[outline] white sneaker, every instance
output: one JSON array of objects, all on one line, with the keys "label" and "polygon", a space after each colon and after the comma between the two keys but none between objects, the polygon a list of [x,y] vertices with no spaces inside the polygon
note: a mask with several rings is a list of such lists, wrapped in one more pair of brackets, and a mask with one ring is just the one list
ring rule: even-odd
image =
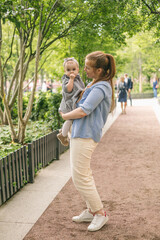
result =
[{"label": "white sneaker", "polygon": [[91,223],[88,227],[88,231],[96,231],[100,229],[105,225],[108,220],[109,219],[107,215],[103,216],[100,214],[96,214],[93,219]]},{"label": "white sneaker", "polygon": [[85,210],[78,216],[74,216],[72,219],[72,221],[76,222],[80,222],[78,223],[83,222],[92,222],[92,221],[94,217],[89,211],[87,208],[86,210]]}]

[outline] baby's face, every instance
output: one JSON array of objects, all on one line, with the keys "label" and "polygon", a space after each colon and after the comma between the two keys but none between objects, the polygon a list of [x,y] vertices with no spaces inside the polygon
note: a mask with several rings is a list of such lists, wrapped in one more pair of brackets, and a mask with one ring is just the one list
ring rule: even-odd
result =
[{"label": "baby's face", "polygon": [[76,77],[79,72],[79,69],[77,65],[74,61],[69,61],[67,62],[66,63],[64,69],[65,73],[69,78],[71,74],[74,74]]}]

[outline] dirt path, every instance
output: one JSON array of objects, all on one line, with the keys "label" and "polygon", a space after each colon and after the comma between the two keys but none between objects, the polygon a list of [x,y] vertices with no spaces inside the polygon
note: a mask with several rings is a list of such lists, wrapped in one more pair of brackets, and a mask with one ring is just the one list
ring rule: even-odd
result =
[{"label": "dirt path", "polygon": [[160,240],[160,126],[151,107],[129,107],[126,115],[121,115],[103,137],[93,156],[92,167],[94,173],[96,184],[110,219],[107,225],[103,227],[100,231],[92,233],[86,231],[88,223],[75,224],[71,220],[72,216],[82,211],[86,207],[70,180],[68,182],[50,205],[42,215],[24,239],[25,240],[116,240]]}]

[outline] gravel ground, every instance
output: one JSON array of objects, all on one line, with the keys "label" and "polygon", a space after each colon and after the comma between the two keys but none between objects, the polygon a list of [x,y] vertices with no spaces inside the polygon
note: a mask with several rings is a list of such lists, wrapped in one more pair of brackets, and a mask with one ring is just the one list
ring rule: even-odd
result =
[{"label": "gravel ground", "polygon": [[71,178],[39,219],[33,227],[25,237],[24,240],[115,240],[160,240],[160,125],[151,106],[129,107],[126,115],[120,115],[111,127],[106,133],[97,147],[92,158],[92,168],[96,184],[109,218],[108,223],[99,231],[92,233],[87,231],[88,223],[84,223],[78,224],[71,221],[72,216],[79,214],[85,207],[84,203],[74,187]]}]

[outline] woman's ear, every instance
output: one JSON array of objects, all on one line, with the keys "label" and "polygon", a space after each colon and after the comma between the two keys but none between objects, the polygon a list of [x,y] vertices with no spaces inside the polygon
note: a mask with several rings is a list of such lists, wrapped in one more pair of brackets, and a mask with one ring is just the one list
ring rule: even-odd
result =
[{"label": "woman's ear", "polygon": [[99,75],[101,75],[103,70],[102,68],[98,68],[97,70]]}]

